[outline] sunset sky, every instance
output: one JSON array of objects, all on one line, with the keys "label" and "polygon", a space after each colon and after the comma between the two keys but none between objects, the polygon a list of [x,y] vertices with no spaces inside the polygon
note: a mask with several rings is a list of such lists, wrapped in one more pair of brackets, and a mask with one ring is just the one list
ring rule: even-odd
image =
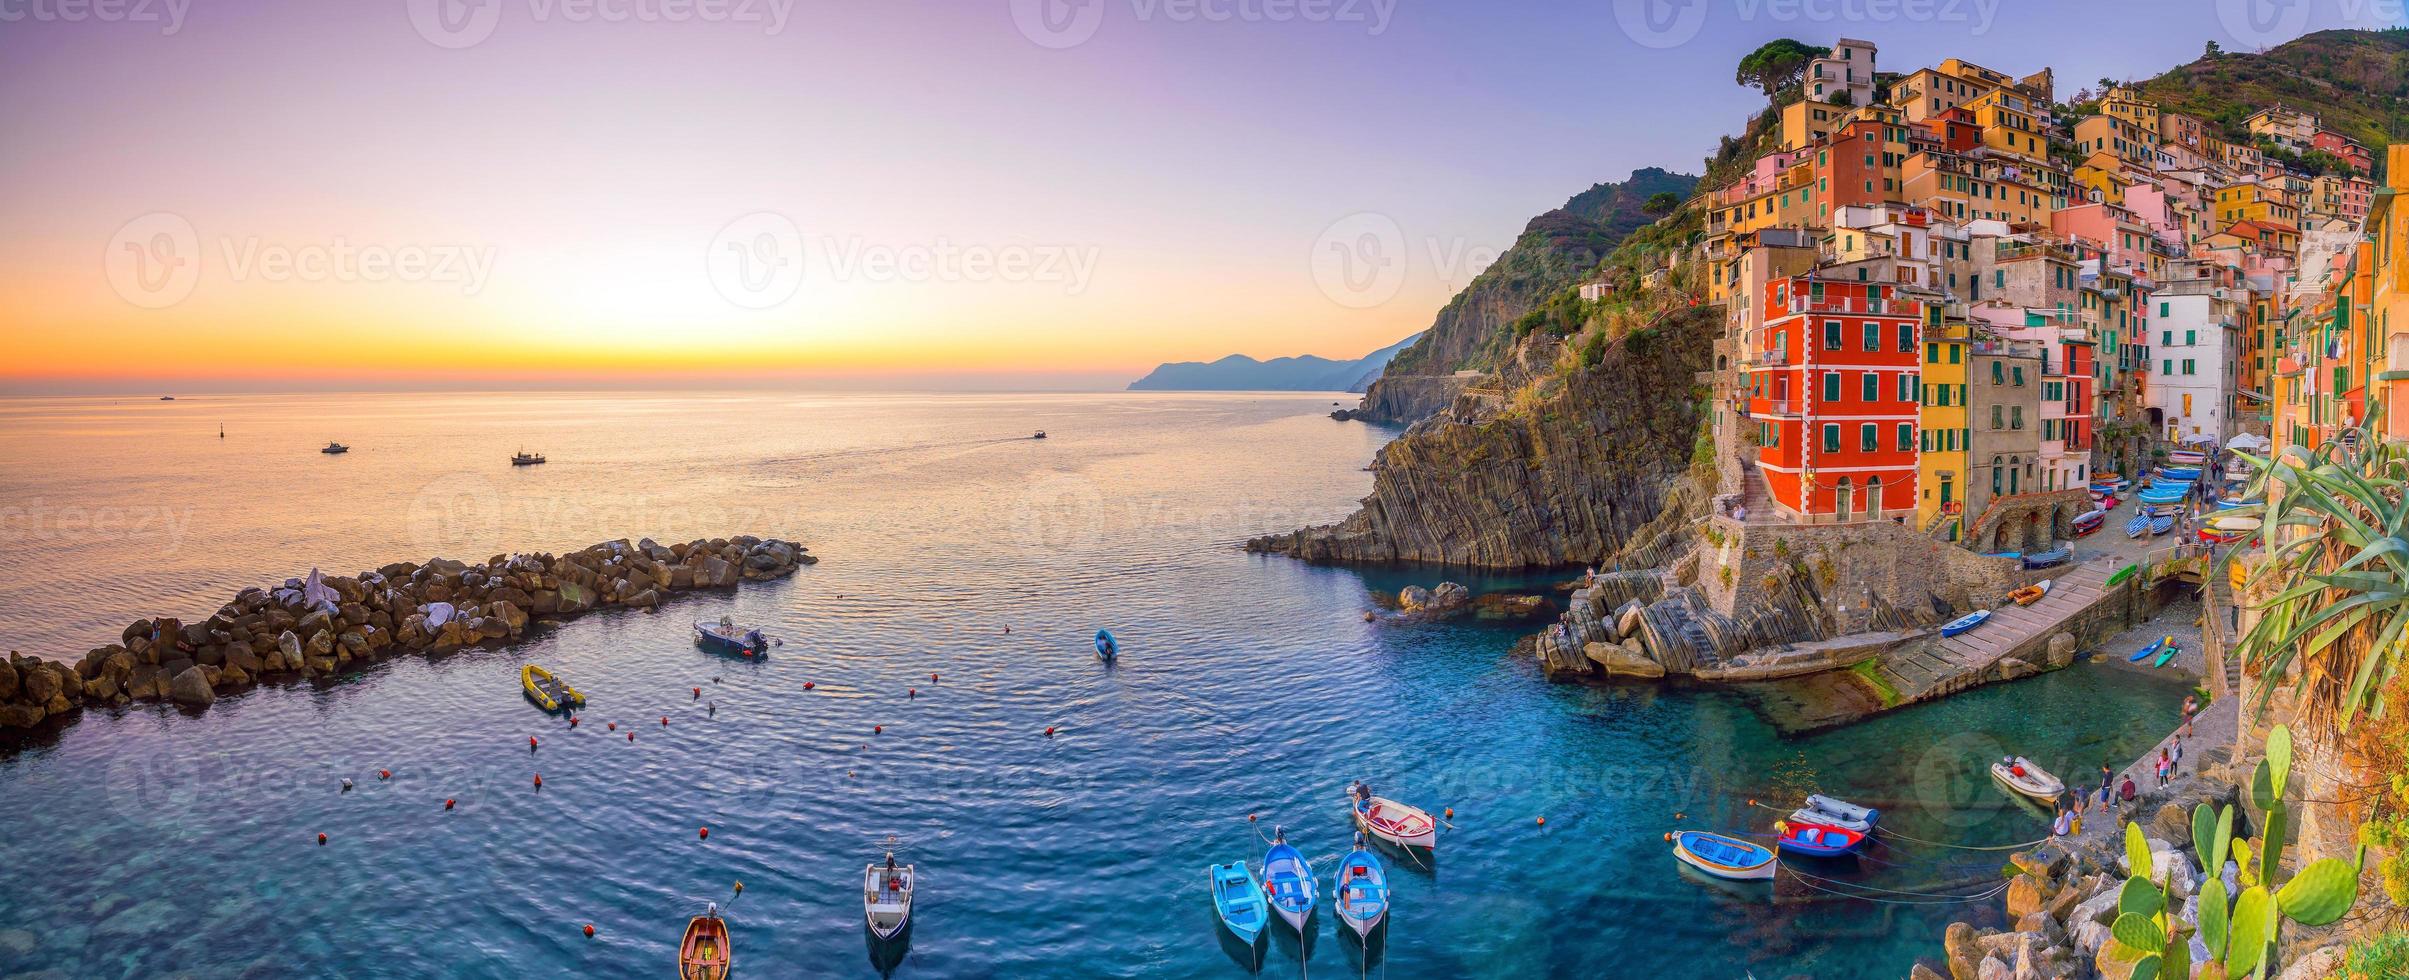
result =
[{"label": "sunset sky", "polygon": [[[1310,353],[1351,358],[1415,332],[1533,216],[1589,185],[1651,164],[1689,171],[1762,100],[1731,81],[1736,58],[1772,37],[1873,39],[1888,70],[1959,55],[2017,74],[2054,65],[2065,93],[2103,75],[2146,75],[2197,56],[2207,39],[2241,50],[2298,22],[2234,22],[2254,0],[2094,2],[1685,0],[1705,11],[1688,38],[1649,33],[1650,0],[1523,4],[1398,0],[944,0],[923,3],[760,0],[138,0],[105,17],[72,0],[12,0],[0,46],[0,392],[785,383],[840,387],[1116,388],[1160,361]],[[1394,227],[1405,252],[1366,281],[1332,274],[1330,247],[1369,228]],[[2294,0],[2310,27],[2360,26],[2380,5]]]}]

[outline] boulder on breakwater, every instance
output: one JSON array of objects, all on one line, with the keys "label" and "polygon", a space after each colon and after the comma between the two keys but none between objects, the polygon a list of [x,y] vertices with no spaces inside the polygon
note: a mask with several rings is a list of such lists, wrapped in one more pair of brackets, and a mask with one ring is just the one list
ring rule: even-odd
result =
[{"label": "boulder on breakwater", "polygon": [[270,588],[245,588],[208,618],[189,624],[172,617],[138,620],[125,627],[117,642],[93,649],[73,664],[10,653],[0,668],[0,729],[29,727],[93,706],[169,700],[193,708],[207,707],[221,695],[262,681],[335,675],[390,656],[506,642],[521,635],[534,619],[562,620],[603,607],[651,608],[673,593],[782,577],[817,561],[801,544],[740,534],[664,546],[649,539],[607,541],[567,554],[496,555],[479,564],[446,558],[392,564],[354,576],[323,576],[316,592],[296,578]]}]

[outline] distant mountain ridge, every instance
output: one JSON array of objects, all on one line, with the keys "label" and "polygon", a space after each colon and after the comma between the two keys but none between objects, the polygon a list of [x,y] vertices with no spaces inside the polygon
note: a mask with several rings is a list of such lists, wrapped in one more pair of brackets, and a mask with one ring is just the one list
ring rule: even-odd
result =
[{"label": "distant mountain ridge", "polygon": [[1395,355],[1421,337],[1418,332],[1397,343],[1357,359],[1341,361],[1310,355],[1280,357],[1265,361],[1236,353],[1211,362],[1173,362],[1160,365],[1146,376],[1127,385],[1130,391],[1231,391],[1238,390],[1363,392]]}]

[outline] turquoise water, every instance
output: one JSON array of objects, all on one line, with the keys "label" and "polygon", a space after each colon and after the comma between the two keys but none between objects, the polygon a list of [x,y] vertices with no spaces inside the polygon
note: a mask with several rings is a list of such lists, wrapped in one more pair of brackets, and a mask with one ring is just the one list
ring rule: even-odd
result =
[{"label": "turquoise water", "polygon": [[[1901,974],[1963,909],[1838,899],[1803,882],[1711,884],[1677,872],[1660,837],[1678,826],[1765,832],[1774,814],[1748,805],[1820,790],[1885,808],[1885,826],[1921,838],[2001,843],[2040,837],[2043,818],[2005,803],[1980,766],[2011,748],[2071,775],[2135,755],[2163,730],[2182,687],[2089,664],[1811,737],[1783,739],[1733,695],[1684,688],[1551,686],[1508,648],[1524,627],[1363,620],[1375,593],[1440,579],[1435,571],[1326,569],[1236,552],[1247,535],[1340,517],[1367,488],[1378,431],[1323,419],[1327,397],[1023,396],[1010,397],[332,396],[162,403],[0,401],[0,491],[94,507],[187,506],[175,543],[22,525],[0,572],[0,636],[23,649],[78,653],[139,612],[202,614],[239,584],[426,554],[569,547],[624,532],[679,537],[755,529],[805,541],[825,561],[790,580],[682,599],[653,616],[605,613],[544,630],[522,647],[389,662],[335,684],[261,688],[193,716],[162,706],[90,712],[80,724],[1,749],[0,974],[54,966],[72,975],[615,976],[666,973],[684,920],[713,899],[727,905],[742,976],[1197,976],[1265,975],[1846,977]],[[1393,859],[1394,920],[1369,962],[1324,911],[1304,949],[1277,927],[1258,953],[1218,940],[1206,894],[1207,863],[1262,857],[1257,831],[1282,822],[1328,883],[1349,836],[1340,794],[1350,778],[1456,817],[1432,866]],[[1995,882],[2000,855],[1900,845],[1818,873],[1900,891]],[[859,875],[892,835],[923,876],[909,948],[873,950],[860,920]],[[727,615],[764,622],[789,642],[757,664],[712,656],[689,644],[687,621]],[[520,700],[514,674],[528,660],[565,674],[591,698],[576,730]],[[1102,624],[1123,641],[1120,667],[1099,667],[1087,639]],[[522,442],[556,461],[518,473],[498,464]],[[349,459],[309,453],[330,436],[355,445]]]}]

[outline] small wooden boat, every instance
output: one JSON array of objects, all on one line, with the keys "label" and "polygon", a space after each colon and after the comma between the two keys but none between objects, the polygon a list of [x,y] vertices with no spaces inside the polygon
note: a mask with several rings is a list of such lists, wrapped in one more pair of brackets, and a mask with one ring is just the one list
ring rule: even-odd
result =
[{"label": "small wooden boat", "polygon": [[1388,799],[1359,792],[1357,787],[1349,787],[1350,812],[1357,827],[1377,839],[1399,847],[1435,850],[1436,822],[1427,811]]},{"label": "small wooden boat", "polygon": [[1879,810],[1857,805],[1819,794],[1806,796],[1803,806],[1792,813],[1788,819],[1794,822],[1831,826],[1871,834],[1879,821]]},{"label": "small wooden boat", "polygon": [[2044,579],[2031,585],[2013,590],[2009,598],[2019,606],[2029,606],[2046,596],[2053,584],[2053,580]]},{"label": "small wooden boat", "polygon": [[522,450],[516,453],[511,459],[511,465],[516,466],[543,465],[547,460],[543,454],[529,454]]},{"label": "small wooden boat", "polygon": [[350,447],[338,442],[331,441],[328,445],[320,450],[324,454],[340,454],[347,453]]},{"label": "small wooden boat", "polygon": [[1274,838],[1264,858],[1263,883],[1268,901],[1274,912],[1300,934],[1304,934],[1317,901],[1317,884],[1309,863],[1299,851],[1285,842],[1283,829],[1275,827]]},{"label": "small wooden boat", "polygon": [[694,622],[693,626],[698,643],[706,647],[737,654],[748,658],[767,653],[769,642],[758,626],[740,626],[724,615],[717,623]]},{"label": "small wooden boat", "polygon": [[2152,663],[2152,667],[2163,667],[2167,665],[2181,653],[2181,646],[2169,637]]},{"label": "small wooden boat", "polygon": [[1864,832],[1834,826],[1793,821],[1778,821],[1776,825],[1777,836],[1776,847],[1782,851],[1812,856],[1827,857],[1848,853],[1860,845],[1867,838]]},{"label": "small wooden boat", "polygon": [[2044,803],[2055,803],[2065,790],[2064,783],[2027,758],[2016,755],[1991,764],[1990,769],[1995,779],[2015,792]]},{"label": "small wooden boat", "polygon": [[2128,662],[2139,662],[2154,656],[2167,646],[2173,645],[2173,638],[2168,635],[2142,648],[2128,658]]},{"label": "small wooden boat", "polygon": [[1094,647],[1099,659],[1108,664],[1114,663],[1117,659],[1117,640],[1107,629],[1099,629],[1094,638]]},{"label": "small wooden boat", "polygon": [[557,711],[567,708],[581,706],[585,703],[585,696],[559,679],[542,667],[532,664],[522,666],[522,685],[525,696],[546,711]]},{"label": "small wooden boat", "polygon": [[1223,926],[1239,939],[1250,945],[1254,943],[1268,923],[1270,912],[1261,881],[1243,861],[1209,866],[1208,874],[1216,911]]},{"label": "small wooden boat", "polygon": [[2178,503],[2185,497],[2186,492],[2180,489],[2159,490],[2154,488],[2142,490],[2137,499],[2146,504],[2169,504]]},{"label": "small wooden boat", "polygon": [[732,951],[725,921],[713,904],[704,915],[691,918],[680,945],[679,964],[679,980],[725,980],[732,966]]},{"label": "small wooden boat", "polygon": [[2204,463],[2207,458],[2205,453],[2186,450],[2173,450],[2166,455],[2170,464],[2181,466],[2195,467]]},{"label": "small wooden boat", "polygon": [[2172,515],[2162,515],[2151,519],[2149,531],[2152,536],[2165,535],[2173,526],[2176,518]]},{"label": "small wooden boat", "polygon": [[1043,430],[1038,430],[1030,437],[1033,439],[1040,440],[1048,438],[1047,433]]},{"label": "small wooden boat", "polygon": [[2068,562],[2071,558],[2071,548],[2062,546],[2051,550],[2026,555],[2023,559],[2024,568],[2034,570],[2052,567]]},{"label": "small wooden boat", "polygon": [[1716,834],[1700,831],[1681,831],[1671,835],[1676,859],[1709,875],[1734,880],[1757,880],[1770,879],[1775,876],[1776,858],[1771,850],[1755,844]]},{"label": "small wooden boat", "polygon": [[2080,538],[2095,533],[2105,524],[2106,510],[2096,510],[2077,516],[2073,521],[2072,532],[2075,537]]},{"label": "small wooden boat", "polygon": [[1944,637],[1954,637],[1967,632],[1979,626],[1991,616],[1991,610],[1979,610],[1960,617],[1943,625],[1940,631]]},{"label": "small wooden boat", "polygon": [[892,940],[908,928],[916,881],[914,865],[895,866],[893,854],[889,851],[884,865],[874,863],[866,866],[863,898],[867,927],[878,940]]},{"label": "small wooden boat", "polygon": [[1377,856],[1368,850],[1363,833],[1356,834],[1355,847],[1342,859],[1335,889],[1334,906],[1339,916],[1360,938],[1365,939],[1382,924],[1388,911],[1390,898],[1384,869]]},{"label": "small wooden boat", "polygon": [[2126,529],[2129,538],[2138,538],[2147,533],[2151,518],[2146,511],[2127,522]]}]

